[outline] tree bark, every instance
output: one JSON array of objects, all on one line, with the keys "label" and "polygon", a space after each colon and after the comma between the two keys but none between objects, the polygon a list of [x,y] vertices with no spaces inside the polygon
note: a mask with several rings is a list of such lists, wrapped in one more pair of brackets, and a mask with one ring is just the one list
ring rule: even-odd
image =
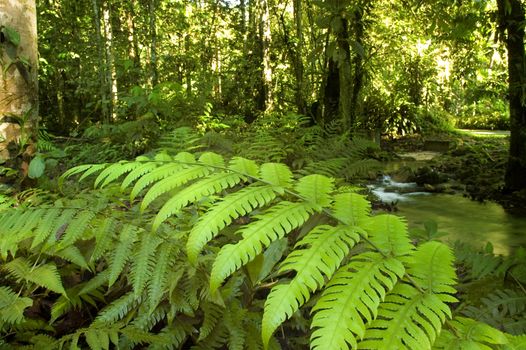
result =
[{"label": "tree bark", "polygon": [[508,53],[508,67],[510,118],[510,125],[511,129],[509,154],[508,163],[505,176],[505,189],[511,192],[526,189],[526,78],[526,73],[525,66],[526,62],[524,41],[525,31],[523,26],[525,19],[524,8],[520,0],[498,0],[499,21],[501,31],[506,31],[505,40]]},{"label": "tree bark", "polygon": [[109,0],[103,5],[103,18],[105,39],[106,61],[106,68],[107,80],[110,90],[110,98],[109,109],[110,121],[114,121],[117,119],[116,112],[116,107],[118,103],[118,90],[117,79],[113,47],[113,30],[111,21],[110,2]]},{"label": "tree bark", "polygon": [[150,46],[150,75],[151,85],[154,86],[158,84],[157,58],[157,44],[156,21],[156,9],[157,7],[156,0],[149,0],[149,13],[150,41],[151,39]]},{"label": "tree bark", "polygon": [[93,9],[95,26],[96,34],[96,38],[99,68],[98,66],[99,92],[99,96],[101,107],[101,118],[103,122],[109,122],[108,99],[107,93],[106,72],[106,62],[104,56],[104,46],[103,42],[102,31],[99,12],[99,5],[97,0],[92,0],[92,5]]},{"label": "tree bark", "polygon": [[[36,7],[35,0],[1,0],[0,5],[0,140],[0,159],[7,160],[9,166],[18,167],[22,172],[23,176],[27,175],[28,164],[35,151],[36,139],[38,127],[38,82],[37,78],[38,64],[37,33]],[[13,162],[17,157],[22,162]]]},{"label": "tree bark", "polygon": [[295,49],[294,70],[296,81],[295,95],[295,99],[298,110],[299,113],[303,114],[307,113],[305,100],[303,92],[305,88],[304,79],[303,50],[304,43],[303,36],[303,23],[302,18],[303,14],[302,7],[302,0],[293,0],[294,16],[297,44],[296,42]]},{"label": "tree bark", "polygon": [[337,38],[338,54],[339,80],[340,84],[339,89],[339,104],[338,108],[340,116],[342,119],[345,131],[350,131],[353,126],[352,100],[353,96],[353,84],[352,79],[350,49],[349,43],[348,22],[345,18],[341,17],[341,29],[336,34]]},{"label": "tree bark", "polygon": [[265,99],[265,112],[269,112],[273,110],[273,100],[272,71],[270,54],[271,34],[270,18],[268,0],[260,0],[261,17],[260,26],[262,50],[262,59],[263,67],[262,76]]}]

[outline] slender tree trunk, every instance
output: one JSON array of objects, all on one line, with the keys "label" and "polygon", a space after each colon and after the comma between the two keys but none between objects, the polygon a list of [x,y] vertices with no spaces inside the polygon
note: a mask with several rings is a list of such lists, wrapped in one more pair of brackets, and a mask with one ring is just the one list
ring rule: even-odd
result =
[{"label": "slender tree trunk", "polygon": [[149,0],[149,17],[150,39],[151,40],[150,47],[150,77],[151,85],[154,86],[158,84],[157,58],[157,43],[156,22],[156,18],[157,0]]},{"label": "slender tree trunk", "polygon": [[126,23],[128,32],[129,52],[129,57],[133,62],[135,67],[134,68],[138,70],[141,68],[140,53],[139,44],[137,39],[135,23],[134,16],[135,18],[135,12],[136,0],[130,0],[127,5],[126,14]]},{"label": "slender tree trunk", "polygon": [[348,22],[346,18],[341,18],[341,30],[336,33],[337,37],[337,42],[339,61],[338,60],[339,70],[339,80],[340,84],[339,89],[339,104],[338,108],[340,116],[342,119],[345,131],[350,131],[354,123],[352,111],[352,99],[353,87],[351,67],[351,63],[348,28]]},{"label": "slender tree trunk", "polygon": [[[350,104],[350,128],[354,127],[356,124],[356,120],[360,110],[360,103],[359,99],[363,85],[364,70],[363,69],[363,52],[354,52],[352,66],[353,64],[353,79],[352,94]],[[357,46],[363,49],[364,45],[364,37],[365,31],[363,19],[363,13],[365,4],[358,8],[353,11],[352,26],[355,42]]]},{"label": "slender tree trunk", "polygon": [[99,13],[99,6],[97,0],[92,0],[92,5],[94,14],[94,18],[96,34],[96,39],[98,54],[98,69],[99,89],[101,108],[101,112],[102,121],[107,122],[109,121],[108,104],[107,90],[106,75],[106,62],[104,56],[104,44],[103,46],[101,23]]},{"label": "slender tree trunk", "polygon": [[294,18],[296,33],[297,42],[296,46],[295,55],[295,62],[294,69],[296,81],[295,94],[295,99],[298,110],[298,112],[302,114],[306,114],[307,110],[303,92],[305,88],[304,79],[303,50],[304,43],[303,36],[303,23],[302,18],[303,14],[302,7],[302,0],[293,0],[294,14]]},{"label": "slender tree trunk", "polygon": [[[38,82],[37,78],[38,64],[36,11],[35,0],[1,0],[0,5],[0,140],[0,159],[6,160],[8,166],[20,169],[24,178],[27,174],[28,166],[30,160],[35,151],[36,139],[38,124]],[[24,61],[19,60],[23,57]]]},{"label": "slender tree trunk", "polygon": [[265,99],[265,112],[269,112],[273,110],[273,89],[271,60],[270,56],[271,34],[270,18],[268,0],[260,0],[261,17],[260,26],[262,50],[262,59],[263,67],[262,76]]},{"label": "slender tree trunk", "polygon": [[116,108],[118,101],[118,89],[116,72],[113,49],[113,31],[111,21],[111,5],[110,1],[104,2],[103,11],[103,16],[105,40],[106,66],[106,79],[110,88],[110,98],[109,109],[110,121],[114,121],[117,119],[116,112]]},{"label": "slender tree trunk", "polygon": [[501,30],[506,32],[505,40],[508,53],[508,68],[510,115],[510,124],[511,128],[509,158],[505,178],[505,186],[507,191],[516,191],[526,189],[526,78],[526,63],[524,39],[525,35],[524,25],[525,19],[524,8],[520,0],[497,0]]}]

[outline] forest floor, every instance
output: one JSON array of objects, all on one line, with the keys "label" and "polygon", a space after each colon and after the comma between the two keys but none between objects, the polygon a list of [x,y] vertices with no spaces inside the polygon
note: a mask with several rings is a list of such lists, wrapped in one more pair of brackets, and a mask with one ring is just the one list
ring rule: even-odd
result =
[{"label": "forest floor", "polygon": [[524,206],[526,193],[517,193],[510,195],[503,193],[505,169],[508,155],[509,139],[505,132],[496,133],[465,131],[458,131],[453,133],[432,135],[414,135],[394,140],[387,140],[382,144],[382,148],[395,153],[415,158],[419,155],[425,155],[422,165],[406,173],[407,180],[413,181],[424,186],[429,192],[461,192],[472,199],[480,201],[491,200],[498,202],[507,208],[525,210]]}]

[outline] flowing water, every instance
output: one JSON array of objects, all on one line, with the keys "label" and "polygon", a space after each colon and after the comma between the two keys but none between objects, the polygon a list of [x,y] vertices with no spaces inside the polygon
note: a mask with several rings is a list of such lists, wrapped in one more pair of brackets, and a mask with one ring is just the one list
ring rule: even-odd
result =
[{"label": "flowing water", "polygon": [[484,246],[488,241],[493,244],[495,253],[507,255],[511,254],[517,247],[522,246],[526,247],[526,217],[518,217],[510,215],[499,205],[493,202],[481,203],[465,198],[461,195],[433,194],[423,192],[413,183],[397,183],[386,176],[377,184],[370,186],[371,191],[377,195],[381,200],[387,203],[396,202],[398,210],[397,214],[406,218],[410,228],[423,228],[423,223],[430,220],[437,223],[439,232],[448,233],[443,239],[452,241],[459,240],[480,247]]}]

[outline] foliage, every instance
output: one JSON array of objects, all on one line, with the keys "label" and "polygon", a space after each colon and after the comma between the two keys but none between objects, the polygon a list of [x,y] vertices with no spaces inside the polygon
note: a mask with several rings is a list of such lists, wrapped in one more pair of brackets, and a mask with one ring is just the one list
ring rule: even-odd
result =
[{"label": "foliage", "polygon": [[[148,343],[154,348],[218,348],[224,346],[234,349],[278,348],[284,337],[273,334],[280,326],[286,333],[300,331],[314,349],[347,349],[351,347],[423,349],[449,341],[467,327],[473,324],[481,324],[473,340],[494,344],[510,344],[520,341],[474,319],[456,317],[452,322],[456,278],[453,253],[445,244],[432,241],[415,246],[411,243],[404,220],[392,215],[370,215],[370,203],[360,195],[335,186],[332,178],[317,174],[295,177],[286,165],[278,163],[260,164],[238,156],[228,160],[215,153],[162,152],[149,156],[141,156],[132,161],[78,166],[67,171],[62,178],[63,186],[70,184],[72,176],[80,176],[80,181],[93,176],[95,189],[78,194],[74,199],[60,198],[13,207],[2,205],[0,213],[0,254],[3,260],[1,294],[2,312],[3,341],[6,347],[28,346],[35,349],[60,347],[106,349],[115,346],[125,349]],[[521,307],[503,299],[506,310],[521,311]],[[301,324],[308,325],[308,310],[313,313],[310,331]],[[52,305],[47,310],[39,305]]]}]

